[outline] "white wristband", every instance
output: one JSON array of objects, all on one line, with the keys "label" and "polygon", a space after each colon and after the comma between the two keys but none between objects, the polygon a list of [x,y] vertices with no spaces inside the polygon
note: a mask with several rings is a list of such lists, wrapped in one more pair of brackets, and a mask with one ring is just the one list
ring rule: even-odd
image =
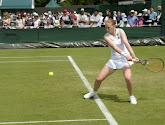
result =
[{"label": "white wristband", "polygon": [[126,57],[128,54],[123,51],[122,50],[121,55],[122,55]]}]

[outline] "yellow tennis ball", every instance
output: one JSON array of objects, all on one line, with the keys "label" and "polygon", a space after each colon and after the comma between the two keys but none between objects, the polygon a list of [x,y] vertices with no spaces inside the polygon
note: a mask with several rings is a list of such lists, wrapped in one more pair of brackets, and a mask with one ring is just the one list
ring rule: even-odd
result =
[{"label": "yellow tennis ball", "polygon": [[54,73],[53,72],[49,72],[49,76],[53,76]]}]

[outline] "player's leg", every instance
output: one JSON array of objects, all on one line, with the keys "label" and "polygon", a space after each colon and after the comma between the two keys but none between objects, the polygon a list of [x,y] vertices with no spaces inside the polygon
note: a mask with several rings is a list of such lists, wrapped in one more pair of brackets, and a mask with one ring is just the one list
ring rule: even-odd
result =
[{"label": "player's leg", "polygon": [[122,69],[123,73],[126,83],[128,91],[130,96],[133,96],[133,85],[132,78],[131,67],[127,65],[128,66],[123,67]]},{"label": "player's leg", "polygon": [[133,92],[133,85],[132,78],[131,67],[128,65],[126,65],[126,66],[122,68],[122,69],[126,83],[130,98],[130,103],[133,104],[137,104],[136,98],[134,97]]},{"label": "player's leg", "polygon": [[107,66],[104,66],[98,75],[95,81],[94,86],[94,92],[98,92],[97,91],[101,84],[104,79],[108,76],[112,74],[115,70],[116,69],[112,69]]},{"label": "player's leg", "polygon": [[94,88],[93,91],[86,94],[84,96],[85,99],[88,99],[94,96],[95,94],[96,96],[96,93],[101,84],[101,83],[104,79],[115,71],[115,70],[108,67],[109,66],[104,66],[101,71],[98,75],[96,79],[94,84]]}]

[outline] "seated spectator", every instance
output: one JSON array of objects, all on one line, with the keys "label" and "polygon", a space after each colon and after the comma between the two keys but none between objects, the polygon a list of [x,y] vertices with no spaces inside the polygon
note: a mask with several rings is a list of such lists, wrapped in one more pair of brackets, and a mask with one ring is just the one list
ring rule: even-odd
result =
[{"label": "seated spectator", "polygon": [[27,29],[32,29],[33,27],[33,20],[30,13],[27,13],[27,17],[26,22]]},{"label": "seated spectator", "polygon": [[127,18],[126,14],[125,13],[121,13],[122,21],[122,25],[121,23],[120,27],[123,27],[124,23]]},{"label": "seated spectator", "polygon": [[117,16],[116,11],[113,11],[113,18],[117,18]]},{"label": "seated spectator", "polygon": [[73,22],[76,21],[77,21],[77,17],[74,13],[74,10],[72,10],[70,16],[71,21],[71,25],[73,25]]},{"label": "seated spectator", "polygon": [[87,25],[88,18],[86,14],[85,16],[85,13],[84,8],[81,8],[81,13],[78,18],[78,25],[81,27],[86,27]]},{"label": "seated spectator", "polygon": [[10,16],[11,22],[17,21],[16,20],[16,15],[13,13],[12,12]]},{"label": "seated spectator", "polygon": [[40,26],[41,20],[40,22],[39,15],[36,13],[34,13],[34,18],[33,25],[34,23],[34,28],[39,28]]},{"label": "seated spectator", "polygon": [[66,22],[62,20],[61,23],[60,28],[69,28],[69,26],[64,23]]},{"label": "seated spectator", "polygon": [[152,7],[151,6],[149,16],[149,20],[152,22],[149,23],[149,27],[150,26],[154,24],[155,21],[156,23],[157,18],[157,14],[158,13],[154,12],[154,7]]},{"label": "seated spectator", "polygon": [[54,27],[56,28],[60,28],[60,21],[59,20],[55,20]]},{"label": "seated spectator", "polygon": [[126,17],[123,21],[124,21],[124,24],[120,26],[123,27],[130,27],[130,24],[129,26],[128,21]]},{"label": "seated spectator", "polygon": [[106,21],[111,18],[112,20],[113,18],[113,17],[110,11],[110,10],[107,9],[106,11],[106,15],[103,20],[104,24],[105,24]]},{"label": "seated spectator", "polygon": [[[65,9],[64,9],[62,17],[61,16],[60,21],[63,21],[64,21],[65,25],[70,25],[71,21],[70,16],[68,16],[67,12],[69,12]],[[63,22],[61,22],[61,23],[62,23]]]},{"label": "seated spectator", "polygon": [[147,9],[147,13],[149,14],[150,13],[150,9]]},{"label": "seated spectator", "polygon": [[9,29],[11,22],[10,16],[8,12],[5,12],[4,14],[4,18],[2,20],[3,28],[5,29]]},{"label": "seated spectator", "polygon": [[77,24],[77,21],[74,21],[72,27],[73,28],[79,28]]},{"label": "seated spectator", "polygon": [[24,29],[25,25],[23,22],[22,16],[19,12],[16,22],[16,28],[19,29]]},{"label": "seated spectator", "polygon": [[53,16],[51,11],[48,11],[48,17],[51,22],[51,25],[54,25],[55,19],[54,14]]},{"label": "seated spectator", "polygon": [[91,17],[90,13],[85,14],[87,15],[87,25],[89,25],[90,21],[90,17]]},{"label": "seated spectator", "polygon": [[162,8],[163,7],[159,6],[157,8],[158,13],[157,11],[157,24],[160,25],[161,25],[161,18],[162,12]]},{"label": "seated spectator", "polygon": [[138,27],[142,27],[143,25],[143,20],[142,13],[140,13],[137,15],[138,19]]},{"label": "seated spectator", "polygon": [[54,28],[53,24],[52,26],[51,23],[50,18],[49,20],[48,18],[47,23],[44,27],[45,29]]},{"label": "seated spectator", "polygon": [[135,27],[137,24],[138,19],[135,15],[134,17],[134,10],[132,10],[131,9],[130,14],[127,18],[128,22],[131,27]]},{"label": "seated spectator", "polygon": [[143,11],[143,16],[142,14],[143,18],[143,24],[148,25],[148,22],[147,22],[149,19],[149,15],[147,11],[147,9],[143,9],[145,10],[141,10]]},{"label": "seated spectator", "polygon": [[101,18],[99,14],[98,10],[95,10],[94,14],[90,17],[93,19],[94,19],[95,26],[100,27],[101,27],[100,23],[99,23]]},{"label": "seated spectator", "polygon": [[92,18],[90,19],[90,23],[89,27],[97,27],[97,24],[96,24],[94,19]]},{"label": "seated spectator", "polygon": [[76,11],[74,11],[74,14],[77,18],[78,16],[78,15]]},{"label": "seated spectator", "polygon": [[44,27],[47,23],[48,18],[49,20],[48,16],[49,18],[49,14],[45,12],[44,14],[43,21]]},{"label": "seated spectator", "polygon": [[138,17],[137,16],[138,12],[136,11],[134,11],[134,16]]},{"label": "seated spectator", "polygon": [[10,29],[16,29],[15,24],[13,23],[11,23]]},{"label": "seated spectator", "polygon": [[122,24],[122,20],[121,13],[122,12],[118,11],[116,21],[117,21],[117,25],[115,26],[120,26]]},{"label": "seated spectator", "polygon": [[104,24],[103,21],[103,17],[104,19],[103,14],[102,12],[99,12],[100,17],[99,26],[102,27],[100,26]]},{"label": "seated spectator", "polygon": [[58,18],[59,22],[63,14],[62,12],[58,12],[58,14],[56,18],[57,20]]},{"label": "seated spectator", "polygon": [[22,18],[24,24],[26,24],[26,21],[27,17],[26,13],[23,13]]}]

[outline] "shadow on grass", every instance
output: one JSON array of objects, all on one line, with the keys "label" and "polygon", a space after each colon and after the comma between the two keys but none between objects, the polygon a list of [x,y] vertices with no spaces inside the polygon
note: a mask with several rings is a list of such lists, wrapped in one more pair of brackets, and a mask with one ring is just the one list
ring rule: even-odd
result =
[{"label": "shadow on grass", "polygon": [[[110,100],[115,102],[124,103],[129,103],[130,101],[129,100],[119,99],[117,95],[112,95],[102,94],[98,94],[98,96],[99,96],[101,100]],[[82,94],[80,95],[82,95],[86,94],[84,93]],[[92,99],[94,98],[89,98]],[[97,96],[96,97],[97,99]]]},{"label": "shadow on grass", "polygon": [[99,97],[103,100],[110,100],[115,102],[124,103],[128,103],[129,101],[130,100],[119,99],[117,95],[112,95],[102,94],[98,94]]}]

